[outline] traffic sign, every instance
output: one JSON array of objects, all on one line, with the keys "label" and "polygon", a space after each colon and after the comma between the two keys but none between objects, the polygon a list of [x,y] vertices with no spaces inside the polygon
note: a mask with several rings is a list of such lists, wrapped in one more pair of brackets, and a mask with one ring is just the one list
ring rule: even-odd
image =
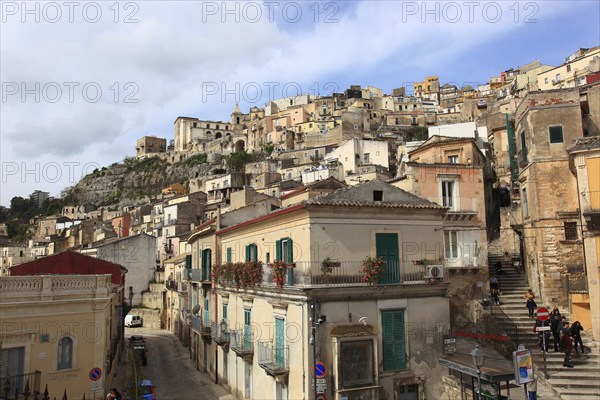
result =
[{"label": "traffic sign", "polygon": [[97,381],[101,378],[102,374],[102,369],[97,367],[90,370],[89,374],[89,378],[93,381]]},{"label": "traffic sign", "polygon": [[323,362],[317,361],[319,362],[316,362],[313,368],[313,375],[317,378],[321,378],[325,377],[327,373],[327,369],[325,364]]},{"label": "traffic sign", "polygon": [[541,308],[538,308],[536,313],[537,319],[541,321],[545,321],[549,319],[549,313],[548,309],[544,307],[539,307]]},{"label": "traffic sign", "polygon": [[540,327],[536,327],[536,331],[538,332],[545,331],[550,331],[551,329],[551,327],[549,326],[542,326]]}]

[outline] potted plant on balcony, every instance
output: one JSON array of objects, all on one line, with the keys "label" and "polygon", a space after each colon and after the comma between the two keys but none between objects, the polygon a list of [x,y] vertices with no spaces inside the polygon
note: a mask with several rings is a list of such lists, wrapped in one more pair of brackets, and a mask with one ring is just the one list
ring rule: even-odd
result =
[{"label": "potted plant on balcony", "polygon": [[382,257],[366,257],[362,262],[361,274],[363,274],[362,281],[371,285],[375,284],[383,277],[385,270],[385,262]]},{"label": "potted plant on balcony", "polygon": [[277,286],[280,290],[284,285],[286,280],[287,272],[288,269],[294,268],[294,264],[288,264],[281,260],[274,260],[274,262],[268,266],[272,269],[272,277],[273,281]]},{"label": "potted plant on balcony", "polygon": [[340,267],[341,263],[340,261],[334,261],[327,257],[322,261],[321,266],[321,271],[323,278],[327,281],[331,280],[331,275],[333,271],[333,268]]},{"label": "potted plant on balcony", "polygon": [[262,281],[263,271],[262,266],[262,262],[256,261],[251,261],[244,263],[239,272],[239,285],[243,288],[253,287],[259,285]]}]

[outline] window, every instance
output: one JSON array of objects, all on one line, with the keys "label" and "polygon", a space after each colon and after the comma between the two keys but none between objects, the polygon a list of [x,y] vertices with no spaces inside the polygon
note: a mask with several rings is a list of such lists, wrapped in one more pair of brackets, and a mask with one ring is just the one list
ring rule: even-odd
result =
[{"label": "window", "polygon": [[544,80],[544,83],[547,84],[548,84],[549,78],[546,77]]},{"label": "window", "polygon": [[293,263],[293,246],[291,238],[284,238],[276,241],[276,259],[285,261],[287,263]]},{"label": "window", "polygon": [[412,124],[415,125],[417,124],[417,119],[416,117],[412,117]]},{"label": "window", "polygon": [[354,129],[357,130],[358,130],[358,126],[359,128],[358,124],[354,124]]},{"label": "window", "polygon": [[374,383],[373,352],[373,340],[359,340],[357,341],[343,341],[340,345],[341,363],[339,364],[340,368],[340,386],[344,388],[348,388],[372,385]]},{"label": "window", "polygon": [[455,181],[442,181],[442,204],[444,207],[448,207],[452,210],[454,210],[455,203],[454,198],[454,193]]},{"label": "window", "polygon": [[565,240],[569,240],[571,241],[578,240],[577,223],[578,222],[564,222]]},{"label": "window", "polygon": [[72,362],[73,340],[69,337],[64,337],[59,340],[58,344],[57,365],[57,370],[70,369],[72,368]]},{"label": "window", "polygon": [[448,163],[455,164],[459,163],[458,162],[458,155],[451,155],[453,156],[448,156]]},{"label": "window", "polygon": [[550,143],[563,143],[563,133],[562,126],[550,126],[549,129]]},{"label": "window", "polygon": [[378,190],[374,190],[373,193],[373,201],[383,201],[383,191]]},{"label": "window", "polygon": [[245,261],[247,262],[254,261],[254,262],[258,261],[257,250],[257,245],[255,244],[250,244],[246,246],[245,250],[246,252],[245,257]]},{"label": "window", "polygon": [[561,76],[559,72],[557,75],[556,73],[556,82],[560,82],[561,80]]},{"label": "window", "polygon": [[275,363],[277,367],[281,368],[285,368],[285,347],[284,324],[284,319],[276,318],[275,321]]},{"label": "window", "polygon": [[522,210],[524,218],[529,216],[528,209],[528,205],[527,192],[526,188],[523,188],[522,191]]},{"label": "window", "polygon": [[211,253],[212,253],[210,249],[206,249],[202,251],[201,270],[202,268],[202,281],[210,281],[211,279]]},{"label": "window", "polygon": [[231,263],[232,261],[232,250],[229,246],[226,250],[226,262]]},{"label": "window", "polygon": [[444,237],[445,253],[446,259],[454,259],[458,257],[457,233],[456,231],[444,231]]},{"label": "window", "polygon": [[419,385],[417,384],[409,384],[407,385],[401,385],[399,388],[400,399],[403,400],[418,400],[419,398]]},{"label": "window", "polygon": [[364,153],[363,158],[364,158],[364,162],[367,163],[371,162],[370,161],[370,154],[368,153]]},{"label": "window", "polygon": [[388,371],[406,369],[405,342],[404,315],[404,311],[399,310],[393,311],[382,311],[382,338],[383,370]]},{"label": "window", "polygon": [[566,67],[567,72],[571,72],[571,65],[567,65],[567,69]]},{"label": "window", "polygon": [[223,304],[222,307],[222,316],[223,320],[227,321],[228,317],[228,304]]}]

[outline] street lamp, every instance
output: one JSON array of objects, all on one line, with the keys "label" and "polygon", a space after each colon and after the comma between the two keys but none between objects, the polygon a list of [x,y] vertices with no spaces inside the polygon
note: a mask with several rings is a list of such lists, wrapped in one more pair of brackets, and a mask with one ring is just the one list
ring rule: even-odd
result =
[{"label": "street lamp", "polygon": [[485,354],[480,348],[477,344],[470,354],[471,354],[473,361],[473,362],[477,368],[478,376],[478,399],[480,400],[482,399],[481,390],[481,367],[483,366],[485,359]]}]

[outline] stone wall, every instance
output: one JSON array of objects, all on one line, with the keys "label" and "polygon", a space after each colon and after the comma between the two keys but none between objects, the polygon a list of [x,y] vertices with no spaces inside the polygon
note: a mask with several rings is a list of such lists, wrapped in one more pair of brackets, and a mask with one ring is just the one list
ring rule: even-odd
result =
[{"label": "stone wall", "polygon": [[128,315],[139,315],[143,320],[143,328],[152,329],[157,329],[155,330],[161,329],[160,319],[159,314],[159,310],[150,309],[142,308],[133,308]]}]

